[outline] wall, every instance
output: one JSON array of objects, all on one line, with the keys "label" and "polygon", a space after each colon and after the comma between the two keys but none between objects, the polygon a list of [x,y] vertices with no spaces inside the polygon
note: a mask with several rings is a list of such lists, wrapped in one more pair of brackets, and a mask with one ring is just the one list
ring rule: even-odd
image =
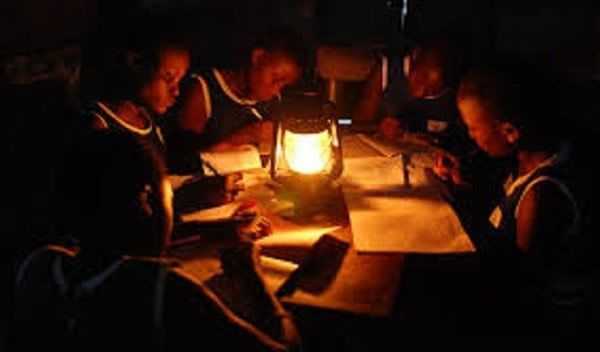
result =
[{"label": "wall", "polygon": [[[132,0],[127,2],[88,0],[63,0],[47,1],[25,0],[3,0],[0,5],[0,79],[17,83],[25,83],[53,77],[71,77],[77,73],[79,41],[101,16],[106,17],[123,9],[124,4],[142,6],[157,11],[178,11],[183,14],[182,23],[188,26],[190,33],[197,36],[198,56],[209,61],[214,60],[218,52],[229,44],[228,34],[240,28],[242,32],[256,31],[274,22],[283,22],[293,25],[314,41],[347,44],[374,43],[396,44],[403,39],[399,32],[399,0],[229,0]],[[536,0],[408,0],[410,5],[408,35],[414,38],[433,32],[451,29],[469,38],[481,52],[491,46],[537,56],[542,60],[548,60],[583,79],[600,79],[600,18],[594,4],[579,0],[560,2]]]}]

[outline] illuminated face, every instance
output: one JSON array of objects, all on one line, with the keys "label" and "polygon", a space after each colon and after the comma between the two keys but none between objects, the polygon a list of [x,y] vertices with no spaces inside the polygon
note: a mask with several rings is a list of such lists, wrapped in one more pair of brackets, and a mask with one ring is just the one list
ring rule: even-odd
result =
[{"label": "illuminated face", "polygon": [[249,84],[249,98],[258,101],[268,101],[281,94],[283,88],[297,81],[301,73],[301,69],[295,61],[285,54],[277,52],[270,52],[260,49],[255,49],[252,54],[252,63],[248,74]]},{"label": "illuminated face", "polygon": [[422,98],[440,95],[444,88],[443,74],[441,68],[429,63],[424,63],[418,63],[410,70],[407,78],[408,80],[409,90],[412,96],[416,98]]},{"label": "illuminated face", "polygon": [[152,79],[143,86],[139,93],[139,97],[142,103],[153,112],[157,114],[163,114],[174,104],[179,93],[179,84],[189,67],[190,60],[189,53],[183,49],[169,48],[164,48],[160,54],[159,65]]},{"label": "illuminated face", "polygon": [[492,118],[489,111],[475,98],[471,97],[466,97],[458,100],[458,107],[463,121],[467,127],[470,136],[477,144],[481,149],[493,157],[502,157],[510,155],[513,150],[513,143],[509,142],[510,138],[507,134],[506,128],[507,124]]}]

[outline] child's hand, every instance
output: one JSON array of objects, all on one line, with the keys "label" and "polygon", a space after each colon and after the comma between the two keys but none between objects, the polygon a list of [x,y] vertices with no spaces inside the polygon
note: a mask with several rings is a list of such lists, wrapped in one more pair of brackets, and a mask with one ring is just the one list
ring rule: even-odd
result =
[{"label": "child's hand", "polygon": [[238,227],[238,235],[241,239],[246,240],[254,240],[270,235],[272,232],[271,222],[265,217],[260,215],[256,215],[253,220],[248,223],[244,223]]},{"label": "child's hand", "polygon": [[249,201],[240,206],[240,207],[236,213],[236,217],[248,220],[240,224],[237,229],[239,237],[243,240],[255,240],[266,236],[272,234],[272,229],[270,221],[265,217],[260,215],[256,203]]},{"label": "child's hand", "polygon": [[438,152],[435,157],[435,162],[433,168],[434,173],[440,178],[445,181],[453,182],[456,185],[463,185],[464,181],[460,169],[460,160],[454,156],[448,153],[444,153]]},{"label": "child's hand", "polygon": [[224,190],[228,197],[228,201],[232,201],[236,197],[240,191],[244,190],[243,178],[241,173],[232,173],[234,174],[229,174],[225,176],[224,185]]}]

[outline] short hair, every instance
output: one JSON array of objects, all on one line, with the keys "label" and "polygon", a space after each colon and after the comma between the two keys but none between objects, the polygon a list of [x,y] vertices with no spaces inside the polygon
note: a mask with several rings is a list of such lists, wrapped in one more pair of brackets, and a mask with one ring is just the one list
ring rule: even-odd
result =
[{"label": "short hair", "polygon": [[412,49],[410,53],[416,53],[413,64],[424,63],[432,64],[441,69],[443,76],[444,84],[455,88],[458,84],[461,76],[463,74],[467,64],[465,49],[458,40],[450,37],[438,35],[434,36],[426,37]]},{"label": "short hair", "polygon": [[291,28],[284,26],[273,26],[266,30],[265,32],[258,36],[252,47],[255,48],[262,48],[268,51],[283,53],[290,58],[295,61],[298,66],[302,67],[306,66],[308,59],[307,48],[305,40],[301,34]]},{"label": "short hair", "polygon": [[58,180],[58,187],[61,198],[62,208],[66,215],[62,221],[69,221],[65,225],[81,243],[83,247],[89,247],[112,250],[126,250],[162,246],[160,238],[152,238],[144,224],[148,221],[141,214],[139,197],[144,191],[159,192],[162,180],[166,177],[166,170],[163,159],[151,145],[143,144],[130,134],[106,130],[89,132],[85,139],[68,153]]},{"label": "short hair", "polygon": [[261,48],[271,52],[278,52],[283,54],[293,60],[299,67],[305,68],[309,61],[309,50],[305,39],[301,34],[290,27],[281,25],[272,25],[268,29],[255,33],[238,33],[235,35],[234,44],[229,58],[224,58],[219,63],[219,67],[234,69],[250,67],[251,61],[251,54],[254,49]]},{"label": "short hair", "polygon": [[520,147],[533,149],[554,147],[563,135],[557,123],[560,107],[559,81],[553,71],[545,68],[538,64],[532,64],[527,59],[500,55],[495,61],[472,69],[461,80],[457,96],[458,101],[468,98],[475,98],[486,110],[490,118],[498,121],[510,123],[519,129],[521,136]]},{"label": "short hair", "polygon": [[[120,20],[97,28],[89,37],[82,50],[81,90],[83,100],[96,99],[117,100],[134,98],[141,87],[151,79],[159,66],[161,53],[166,49],[175,49],[189,51],[189,40],[174,23],[175,19],[169,17],[149,16],[141,19],[137,16],[124,16]],[[135,64],[132,65],[132,55],[135,55]]]}]

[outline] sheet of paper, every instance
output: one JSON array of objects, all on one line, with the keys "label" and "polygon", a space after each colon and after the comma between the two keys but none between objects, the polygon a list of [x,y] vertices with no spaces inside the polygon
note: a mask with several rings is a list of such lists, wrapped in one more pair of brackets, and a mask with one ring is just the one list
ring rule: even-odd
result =
[{"label": "sheet of paper", "polygon": [[243,145],[234,149],[218,152],[203,152],[199,155],[204,162],[205,173],[210,175],[216,173],[222,175],[249,170],[258,169],[262,167],[259,151],[255,146],[249,145]]},{"label": "sheet of paper", "polygon": [[388,157],[392,157],[398,155],[402,152],[402,149],[397,146],[390,143],[386,143],[379,141],[364,134],[357,134],[357,137],[364,143],[368,145],[374,149],[383,156]]},{"label": "sheet of paper", "polygon": [[235,214],[239,208],[241,204],[240,202],[232,202],[216,207],[204,209],[187,214],[183,214],[182,217],[183,222],[204,222],[204,223],[225,221],[232,219]]},{"label": "sheet of paper", "polygon": [[347,135],[342,138],[342,149],[344,160],[355,158],[368,157],[383,156],[381,153],[368,144],[367,144],[358,136],[361,134],[353,134],[351,135]]},{"label": "sheet of paper", "polygon": [[262,247],[288,246],[297,247],[310,247],[319,240],[320,237],[327,233],[329,233],[339,228],[339,226],[332,226],[330,227],[311,227],[284,229],[278,229],[276,232],[269,236],[264,237],[256,241],[257,244]]},{"label": "sheet of paper", "polygon": [[403,169],[404,165],[400,158],[390,158],[378,156],[372,156],[360,158],[352,158],[344,161],[344,170],[342,176],[342,182],[348,188],[377,189],[382,189],[393,186],[401,186],[405,184],[404,173]]},{"label": "sheet of paper", "polygon": [[474,248],[451,207],[442,200],[436,198],[433,192],[429,194],[412,195],[408,192],[404,193],[398,193],[395,197],[390,194],[382,196],[372,196],[357,192],[345,192],[344,194],[350,213],[350,219],[355,247],[358,252],[402,252],[425,253],[443,253],[472,252]]},{"label": "sheet of paper", "polygon": [[260,266],[264,279],[269,291],[274,292],[281,286],[298,267],[298,264],[288,261],[263,255],[259,259]]},{"label": "sheet of paper", "polygon": [[[399,154],[408,154],[407,159],[396,156],[382,156],[383,152],[344,159],[344,172],[342,178],[342,187],[350,218],[355,248],[360,252],[404,252],[427,253],[448,253],[473,251],[473,247],[460,222],[450,205],[443,200],[440,192],[427,176],[425,169],[433,160],[431,154],[424,149],[417,151],[410,148],[406,150],[399,149]],[[374,144],[365,143],[366,139],[359,136],[349,145],[356,148],[359,141],[375,150]]]},{"label": "sheet of paper", "polygon": [[434,163],[434,153],[438,148],[429,144],[421,137],[415,134],[407,133],[396,142],[384,142],[372,136],[364,134],[357,134],[344,136],[342,140],[343,153],[345,162],[350,159],[369,157],[385,157],[392,158],[397,157],[402,153],[409,158],[409,164],[421,167],[432,167]]}]

